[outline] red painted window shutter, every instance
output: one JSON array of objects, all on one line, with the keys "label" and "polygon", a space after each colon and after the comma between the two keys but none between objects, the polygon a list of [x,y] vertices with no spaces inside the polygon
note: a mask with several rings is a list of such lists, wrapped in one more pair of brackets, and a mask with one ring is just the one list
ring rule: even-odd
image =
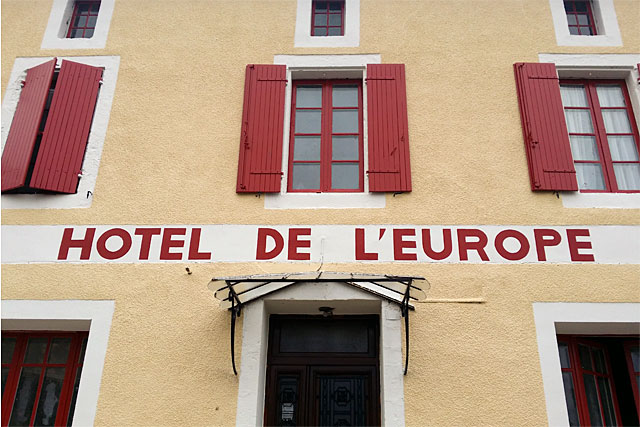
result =
[{"label": "red painted window shutter", "polygon": [[244,100],[239,158],[237,182],[237,193],[256,192],[281,192],[283,130],[286,78],[286,65],[259,65],[249,64],[246,69]]},{"label": "red painted window shutter", "polygon": [[515,63],[514,67],[524,139],[526,148],[532,190],[573,191],[578,190],[575,170],[573,162],[556,69],[553,63]]},{"label": "red painted window shutter", "polygon": [[367,95],[368,129],[369,191],[374,192],[411,192],[411,181],[406,94],[405,71],[404,64],[367,64]]},{"label": "red painted window shutter", "polygon": [[75,193],[76,191],[97,98],[103,69],[69,61],[63,61],[60,70],[41,144],[29,187],[63,193]]},{"label": "red painted window shutter", "polygon": [[30,163],[39,127],[55,68],[56,58],[28,70],[13,119],[2,156],[1,165],[2,170],[1,177],[2,183],[1,188],[3,192],[24,186]]}]

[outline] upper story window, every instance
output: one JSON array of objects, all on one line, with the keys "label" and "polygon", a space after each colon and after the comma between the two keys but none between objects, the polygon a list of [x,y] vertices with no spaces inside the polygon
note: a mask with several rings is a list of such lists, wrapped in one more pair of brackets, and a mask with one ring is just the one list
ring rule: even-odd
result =
[{"label": "upper story window", "polygon": [[295,81],[293,92],[291,125],[292,129],[289,153],[289,172],[288,191],[323,192],[346,192],[363,191],[362,103],[361,81]]},{"label": "upper story window", "polygon": [[313,0],[312,9],[312,23],[311,36],[344,36],[345,0],[327,0],[323,1],[317,0]]},{"label": "upper story window", "polygon": [[569,31],[571,35],[598,35],[594,19],[591,1],[589,0],[563,0],[567,18]]},{"label": "upper story window", "polygon": [[91,38],[94,33],[98,17],[98,13],[100,8],[100,0],[94,1],[76,1],[74,5],[72,17],[69,25],[69,29],[67,35],[68,38]]},{"label": "upper story window", "polygon": [[638,154],[638,134],[627,90],[624,81],[585,80],[563,80],[560,86],[561,94],[574,163],[577,174],[578,187],[583,191],[631,192],[640,191],[640,160]]}]

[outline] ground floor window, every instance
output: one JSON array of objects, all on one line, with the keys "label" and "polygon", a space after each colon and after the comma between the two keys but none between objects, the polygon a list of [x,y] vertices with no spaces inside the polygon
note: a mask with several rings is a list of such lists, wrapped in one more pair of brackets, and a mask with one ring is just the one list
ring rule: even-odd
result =
[{"label": "ground floor window", "polygon": [[2,332],[2,425],[21,426],[46,426],[71,425],[76,402],[87,341],[88,332]]}]

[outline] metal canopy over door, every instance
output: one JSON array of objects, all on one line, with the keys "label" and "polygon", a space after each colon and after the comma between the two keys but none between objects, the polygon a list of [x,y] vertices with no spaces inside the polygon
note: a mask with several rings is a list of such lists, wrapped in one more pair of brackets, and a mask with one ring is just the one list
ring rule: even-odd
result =
[{"label": "metal canopy over door", "polygon": [[380,425],[380,413],[378,329],[379,316],[295,316],[271,315],[270,326],[265,407],[265,424],[279,426],[347,426]]}]

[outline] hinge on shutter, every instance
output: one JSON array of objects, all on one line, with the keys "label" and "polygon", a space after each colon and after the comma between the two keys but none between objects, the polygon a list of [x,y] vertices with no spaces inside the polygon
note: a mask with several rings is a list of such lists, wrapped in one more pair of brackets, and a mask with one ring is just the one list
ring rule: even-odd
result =
[{"label": "hinge on shutter", "polygon": [[283,172],[279,171],[250,171],[250,174],[265,174],[272,175],[270,174],[277,175],[283,175]]},{"label": "hinge on shutter", "polygon": [[546,173],[571,173],[575,174],[577,172],[574,170],[553,170],[543,169],[543,172]]},{"label": "hinge on shutter", "polygon": [[365,81],[372,80],[395,80],[395,77],[367,77],[365,80]]},{"label": "hinge on shutter", "polygon": [[21,88],[24,88],[26,84],[26,81],[25,80],[21,80],[20,84]]},{"label": "hinge on shutter", "polygon": [[369,170],[365,173],[398,173],[401,171],[397,170]]},{"label": "hinge on shutter", "polygon": [[285,82],[286,84],[287,80],[285,79],[274,79],[262,78],[258,78],[257,81],[276,81]]}]

